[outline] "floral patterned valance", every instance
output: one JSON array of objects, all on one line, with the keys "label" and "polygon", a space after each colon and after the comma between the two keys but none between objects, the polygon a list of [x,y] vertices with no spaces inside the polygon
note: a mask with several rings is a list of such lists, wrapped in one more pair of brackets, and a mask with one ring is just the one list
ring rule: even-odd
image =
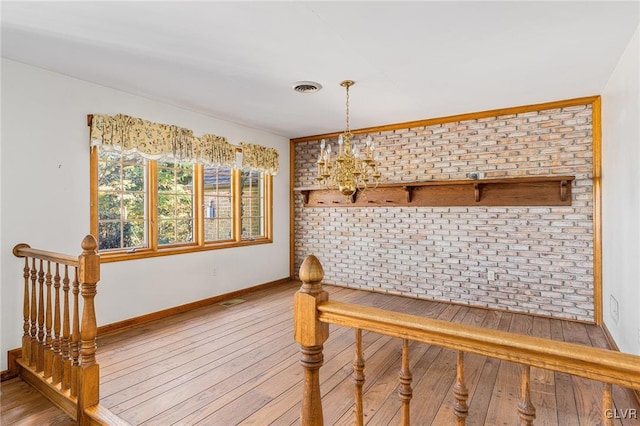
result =
[{"label": "floral patterned valance", "polygon": [[230,167],[234,167],[236,163],[236,147],[227,142],[226,138],[209,134],[205,134],[200,138],[194,153],[195,161],[192,162],[207,164],[208,165],[222,165]]},{"label": "floral patterned valance", "polygon": [[[176,126],[150,122],[139,118],[119,114],[114,116],[102,115],[92,115],[90,135],[91,146],[99,146],[103,149],[120,151],[128,153],[136,153],[145,158],[156,160],[167,160],[179,162],[200,163],[211,166],[230,167],[235,167],[236,161],[236,147],[228,142],[224,137],[208,134],[198,137],[194,136],[192,130]],[[278,154],[276,149],[242,143],[243,147],[247,145],[248,152],[243,151],[243,166],[270,174],[276,174],[279,169],[278,162]],[[250,159],[247,163],[244,159],[247,155]]]},{"label": "floral patterned valance", "polygon": [[242,168],[263,171],[269,174],[276,175],[279,170],[278,151],[272,148],[241,142],[242,154]]}]

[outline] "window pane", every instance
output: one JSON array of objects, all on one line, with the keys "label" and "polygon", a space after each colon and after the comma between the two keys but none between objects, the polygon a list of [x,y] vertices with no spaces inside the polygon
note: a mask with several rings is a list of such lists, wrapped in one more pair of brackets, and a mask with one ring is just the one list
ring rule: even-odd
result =
[{"label": "window pane", "polygon": [[118,249],[122,247],[121,242],[121,233],[120,222],[99,222],[98,241],[99,239],[99,250]]},{"label": "window pane", "polygon": [[141,193],[135,193],[133,194],[128,194],[125,196],[124,203],[125,212],[124,213],[125,219],[144,219],[145,211],[145,194]]},{"label": "window pane", "polygon": [[176,223],[176,242],[187,242],[192,241],[192,222],[189,218],[189,220],[178,220]]},{"label": "window pane", "polygon": [[209,242],[223,240],[228,240],[232,238],[232,216],[233,212],[232,193],[232,170],[227,168],[205,167],[203,175],[204,199],[204,219],[205,241]]},{"label": "window pane", "polygon": [[193,214],[193,197],[190,195],[180,195],[176,197],[176,215],[179,217],[186,217],[191,218]]},{"label": "window pane", "polygon": [[98,185],[100,189],[105,189],[116,190],[118,191],[122,189],[121,182],[121,163],[103,162],[99,162],[98,173]]},{"label": "window pane", "polygon": [[219,219],[205,219],[205,233],[206,241],[227,240],[232,238],[232,223],[230,219]]},{"label": "window pane", "polygon": [[194,242],[193,226],[194,222],[194,190],[193,183],[194,169],[192,164],[178,164],[166,162],[158,162],[157,170],[158,182],[157,214],[159,219],[158,230],[158,244],[162,245]]},{"label": "window pane", "polygon": [[187,188],[192,188],[193,172],[193,168],[190,164],[189,166],[185,165],[176,166],[176,181],[177,185]]},{"label": "window pane", "polygon": [[111,221],[113,222],[101,222],[99,225],[99,250],[105,250],[140,247],[144,247],[145,231],[144,221],[128,222]]},{"label": "window pane", "polygon": [[132,191],[144,191],[144,167],[135,165],[136,166],[125,166],[123,172],[123,185],[125,190]]},{"label": "window pane", "polygon": [[242,237],[243,239],[247,239],[251,238],[252,234],[252,221],[250,217],[243,216],[242,221]]},{"label": "window pane", "polygon": [[161,245],[167,244],[171,244],[176,242],[175,225],[174,221],[163,220],[159,222],[158,231],[158,243]]},{"label": "window pane", "polygon": [[99,220],[110,220],[119,219],[121,215],[121,193],[110,192],[104,193],[104,192],[99,194]]},{"label": "window pane", "polygon": [[175,244],[189,242],[193,241],[193,222],[190,220],[164,220],[160,221],[158,229],[158,244],[161,245]]},{"label": "window pane", "polygon": [[264,237],[264,201],[264,174],[259,172],[243,171],[241,175],[242,184],[241,188],[242,194],[241,204],[242,224],[242,239],[252,239],[260,237]]},{"label": "window pane", "polygon": [[143,247],[145,244],[145,221],[128,221],[124,223],[124,229],[125,247]]},{"label": "window pane", "polygon": [[98,241],[100,250],[124,249],[148,246],[147,239],[147,200],[146,181],[147,165],[146,160],[136,155],[124,155],[118,152],[98,152]]},{"label": "window pane", "polygon": [[175,217],[175,197],[172,195],[158,195],[158,217],[162,219],[166,219]]},{"label": "window pane", "polygon": [[158,166],[158,193],[167,192],[172,192],[175,187],[174,170]]}]

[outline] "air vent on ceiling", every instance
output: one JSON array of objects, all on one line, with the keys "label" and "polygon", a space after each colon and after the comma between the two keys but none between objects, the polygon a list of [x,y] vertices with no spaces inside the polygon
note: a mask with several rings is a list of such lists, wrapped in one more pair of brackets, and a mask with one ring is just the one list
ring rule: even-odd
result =
[{"label": "air vent on ceiling", "polygon": [[301,81],[294,83],[292,87],[294,91],[301,93],[314,93],[322,89],[322,85],[316,82],[308,81]]}]

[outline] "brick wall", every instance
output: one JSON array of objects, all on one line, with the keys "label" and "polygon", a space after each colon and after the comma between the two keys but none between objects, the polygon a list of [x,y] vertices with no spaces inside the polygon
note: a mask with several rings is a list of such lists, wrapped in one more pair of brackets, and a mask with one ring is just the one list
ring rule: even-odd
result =
[{"label": "brick wall", "polygon": [[[232,238],[233,229],[232,216],[233,218],[232,193],[231,185],[226,185],[221,185],[217,188],[213,187],[207,188],[205,184],[205,195],[204,199],[205,213],[205,220],[204,235],[205,241],[212,241],[223,240]],[[249,236],[253,237],[265,235],[263,227],[264,219],[263,209],[264,197],[260,185],[254,182],[251,186],[243,187],[242,192],[243,197],[241,207],[241,213],[243,217],[242,224],[242,236]],[[213,210],[209,209],[213,206]]]},{"label": "brick wall", "polygon": [[[483,172],[487,178],[546,175],[574,175],[571,207],[477,207],[435,208],[431,207],[303,208],[300,195],[295,196],[295,270],[308,254],[315,254],[323,265],[326,283],[422,298],[589,321],[594,319],[593,275],[592,111],[589,104],[380,132],[370,134],[381,152],[381,170],[385,182],[463,179],[471,172]],[[315,186],[315,164],[319,151],[319,140],[295,143],[295,187]],[[490,270],[495,274],[495,281],[487,280]],[[356,136],[358,145],[368,135]]]}]

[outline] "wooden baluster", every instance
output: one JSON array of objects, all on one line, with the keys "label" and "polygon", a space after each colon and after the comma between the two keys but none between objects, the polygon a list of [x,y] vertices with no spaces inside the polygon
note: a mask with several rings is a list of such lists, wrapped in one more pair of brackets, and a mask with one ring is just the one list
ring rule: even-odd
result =
[{"label": "wooden baluster", "polygon": [[28,257],[25,257],[25,265],[23,270],[24,286],[23,311],[23,326],[22,349],[22,358],[28,362],[31,360],[31,340],[29,319],[30,311],[30,303],[29,284],[30,270]]},{"label": "wooden baluster", "polygon": [[95,354],[97,346],[96,342],[97,328],[94,300],[97,290],[97,283],[100,278],[100,258],[97,252],[98,245],[96,240],[93,236],[89,235],[82,240],[82,247],[83,251],[79,258],[79,277],[81,285],[81,293],[83,300],[83,308],[82,321],[80,333],[81,341],[80,351],[81,361],[78,371],[78,420],[81,425],[89,422],[84,412],[85,409],[99,403],[99,366],[96,362]]},{"label": "wooden baluster", "polygon": [[363,391],[362,391],[365,380],[364,369],[365,366],[362,348],[362,329],[355,329],[355,351],[353,363],[353,379],[355,387],[354,407],[355,417],[355,424],[358,426],[363,426],[363,416],[364,418],[362,395],[363,397]]},{"label": "wooden baluster", "polygon": [[299,269],[299,276],[303,284],[294,297],[294,338],[300,345],[301,350],[300,363],[304,370],[304,383],[303,398],[301,407],[300,424],[306,426],[323,426],[323,417],[319,377],[319,370],[323,363],[323,344],[329,336],[329,325],[318,320],[317,307],[319,303],[328,300],[328,293],[322,289],[321,282],[324,276],[322,267],[318,259],[312,255],[308,255]]},{"label": "wooden baluster", "polygon": [[608,383],[604,383],[603,392],[602,422],[604,426],[613,426],[613,412],[612,389],[612,385]]},{"label": "wooden baluster", "polygon": [[521,400],[518,405],[519,419],[520,421],[519,426],[533,426],[535,417],[535,408],[532,403],[530,397],[530,365],[522,365]]},{"label": "wooden baluster", "polygon": [[412,379],[412,375],[410,371],[409,360],[409,342],[407,339],[403,339],[402,356],[401,369],[399,373],[399,378],[400,384],[398,390],[398,394],[402,404],[401,411],[401,425],[406,426],[410,426],[410,404],[412,396],[412,390],[411,385]]},{"label": "wooden baluster", "polygon": [[54,337],[52,347],[53,353],[52,384],[58,384],[61,382],[62,372],[61,343],[61,323],[60,300],[60,280],[59,263],[55,263],[54,287],[55,293],[53,327]]},{"label": "wooden baluster", "polygon": [[300,353],[299,363],[304,369],[304,383],[303,398],[300,419],[300,424],[304,426],[320,426],[324,425],[319,380],[319,370],[323,363],[323,345],[310,346],[300,345]]},{"label": "wooden baluster", "polygon": [[29,322],[30,308],[29,281],[30,274],[29,259],[28,257],[20,255],[19,252],[22,249],[30,248],[29,245],[23,243],[14,246],[13,251],[14,256],[19,257],[24,257],[25,261],[23,269],[24,286],[23,293],[23,326],[22,349],[22,358],[28,360],[29,360],[30,339],[30,326]]},{"label": "wooden baluster", "polygon": [[466,424],[466,419],[468,415],[468,406],[467,402],[468,398],[468,390],[465,383],[464,364],[464,352],[459,351],[457,356],[456,383],[453,389],[454,396],[456,401],[454,407],[454,413],[457,418],[457,426],[463,426]]},{"label": "wooden baluster", "polygon": [[48,379],[52,376],[53,356],[53,349],[52,342],[53,344],[52,327],[53,323],[52,312],[52,291],[51,289],[52,285],[51,262],[47,260],[47,265],[45,279],[46,290],[45,313],[45,329],[44,352],[44,356],[43,360],[44,364],[44,378]]},{"label": "wooden baluster", "polygon": [[70,327],[70,308],[69,293],[70,289],[69,268],[66,264],[65,267],[63,282],[63,320],[62,327],[61,350],[62,377],[61,384],[62,390],[69,390],[71,385],[71,350]]},{"label": "wooden baluster", "polygon": [[45,276],[44,270],[43,261],[42,258],[39,262],[38,279],[39,286],[38,299],[38,313],[37,317],[38,321],[37,348],[37,353],[36,372],[43,372],[44,368],[44,351],[45,327],[44,304],[45,300],[44,287]]},{"label": "wooden baluster", "polygon": [[75,397],[78,393],[77,372],[79,364],[79,352],[80,332],[79,309],[78,297],[79,293],[78,268],[75,268],[74,279],[72,285],[73,303],[73,309],[72,330],[70,347],[71,359],[71,381],[70,394]]},{"label": "wooden baluster", "polygon": [[30,329],[31,345],[29,365],[34,366],[37,364],[38,347],[37,336],[37,276],[36,259],[32,258],[31,277],[30,275],[32,287],[31,296]]}]

